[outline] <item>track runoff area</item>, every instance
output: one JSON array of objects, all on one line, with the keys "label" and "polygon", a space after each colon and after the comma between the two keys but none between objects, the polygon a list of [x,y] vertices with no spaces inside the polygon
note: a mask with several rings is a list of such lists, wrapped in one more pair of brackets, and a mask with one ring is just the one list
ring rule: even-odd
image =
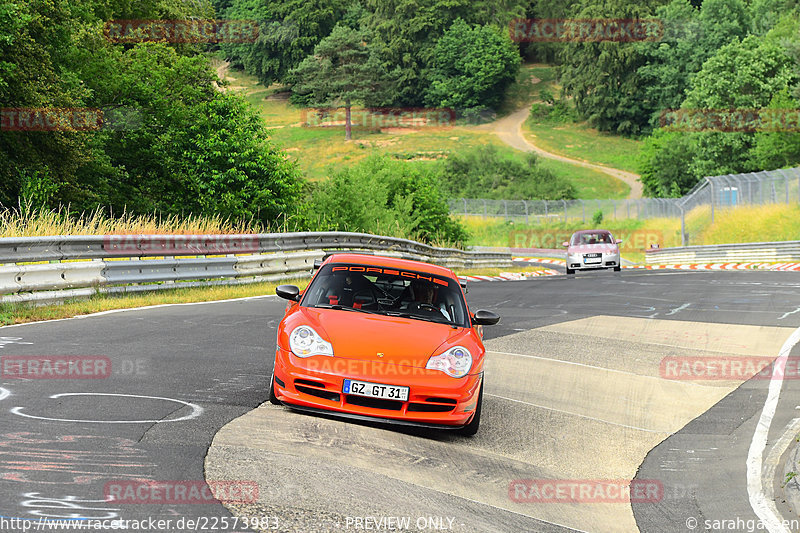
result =
[{"label": "track runoff area", "polygon": [[797,531],[790,484],[785,483],[797,436],[799,279],[793,272],[630,270],[469,284],[469,305],[493,310],[503,317],[500,325],[486,328],[485,400],[480,431],[472,439],[434,430],[405,429],[302,414],[266,403],[276,329],[286,303],[271,296],[215,303],[159,306],[0,329],[0,521],[2,531],[42,530],[66,519],[61,527],[153,531],[763,531]]}]

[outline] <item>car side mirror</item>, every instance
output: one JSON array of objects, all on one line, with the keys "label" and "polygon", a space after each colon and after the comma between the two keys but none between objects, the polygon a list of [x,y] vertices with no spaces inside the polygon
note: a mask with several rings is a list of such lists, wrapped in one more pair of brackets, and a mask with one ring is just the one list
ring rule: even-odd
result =
[{"label": "car side mirror", "polygon": [[498,323],[500,319],[500,316],[490,311],[486,310],[477,310],[473,316],[473,323],[476,325],[494,325]]},{"label": "car side mirror", "polygon": [[276,288],[276,294],[280,297],[287,300],[295,301],[299,301],[299,297],[300,291],[298,287],[293,285],[281,285]]},{"label": "car side mirror", "polygon": [[617,244],[621,244],[623,241],[622,239],[618,239],[614,242]]},{"label": "car side mirror", "polygon": [[562,246],[567,247],[569,247],[569,243],[570,242],[566,241],[562,243]]}]

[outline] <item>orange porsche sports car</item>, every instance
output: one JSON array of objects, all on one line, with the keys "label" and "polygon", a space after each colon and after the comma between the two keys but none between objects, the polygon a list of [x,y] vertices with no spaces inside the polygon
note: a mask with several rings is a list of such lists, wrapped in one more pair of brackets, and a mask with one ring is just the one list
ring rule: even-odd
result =
[{"label": "orange porsche sports car", "polygon": [[499,316],[483,309],[470,314],[459,279],[448,269],[416,261],[352,253],[338,253],[315,265],[316,273],[304,292],[292,285],[282,285],[275,290],[279,296],[290,301],[278,329],[276,356],[269,401],[297,409],[319,411],[356,419],[381,419],[397,424],[458,429],[463,434],[472,435],[478,430],[482,403],[484,349],[480,325],[497,324]]}]

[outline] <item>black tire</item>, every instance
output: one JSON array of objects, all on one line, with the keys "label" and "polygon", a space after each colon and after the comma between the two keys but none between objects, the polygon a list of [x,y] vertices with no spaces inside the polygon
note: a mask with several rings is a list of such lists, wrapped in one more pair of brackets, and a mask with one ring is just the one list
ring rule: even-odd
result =
[{"label": "black tire", "polygon": [[621,270],[621,266],[617,266],[612,269],[616,272],[620,272]]},{"label": "black tire", "polygon": [[476,434],[479,428],[482,406],[483,387],[483,383],[481,383],[477,405],[474,416],[470,422],[464,427],[459,429],[458,431],[461,435],[468,436],[472,436]]},{"label": "black tire", "polygon": [[274,371],[271,380],[269,392],[269,400],[271,404],[276,405],[283,405],[277,397],[274,390],[275,384]]},{"label": "black tire", "polygon": [[573,275],[575,274],[575,270],[568,267],[566,269],[566,274],[569,275]]}]

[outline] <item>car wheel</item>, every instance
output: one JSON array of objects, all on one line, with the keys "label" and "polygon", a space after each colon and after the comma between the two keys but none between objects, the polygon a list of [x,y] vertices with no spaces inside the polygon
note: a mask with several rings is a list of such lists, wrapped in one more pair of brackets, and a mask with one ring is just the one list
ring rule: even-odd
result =
[{"label": "car wheel", "polygon": [[276,405],[282,405],[280,401],[277,397],[275,393],[275,382],[274,371],[271,378],[269,394],[269,400],[271,404]]},{"label": "car wheel", "polygon": [[573,275],[575,272],[575,270],[567,267],[566,270],[566,274],[569,275]]},{"label": "car wheel", "polygon": [[474,415],[471,421],[465,426],[459,430],[458,430],[461,435],[468,436],[472,436],[476,434],[479,429],[482,405],[483,387],[483,383],[481,383],[481,387],[479,393],[476,410]]},{"label": "car wheel", "polygon": [[612,269],[616,272],[622,271],[621,270],[621,266],[617,266]]}]

